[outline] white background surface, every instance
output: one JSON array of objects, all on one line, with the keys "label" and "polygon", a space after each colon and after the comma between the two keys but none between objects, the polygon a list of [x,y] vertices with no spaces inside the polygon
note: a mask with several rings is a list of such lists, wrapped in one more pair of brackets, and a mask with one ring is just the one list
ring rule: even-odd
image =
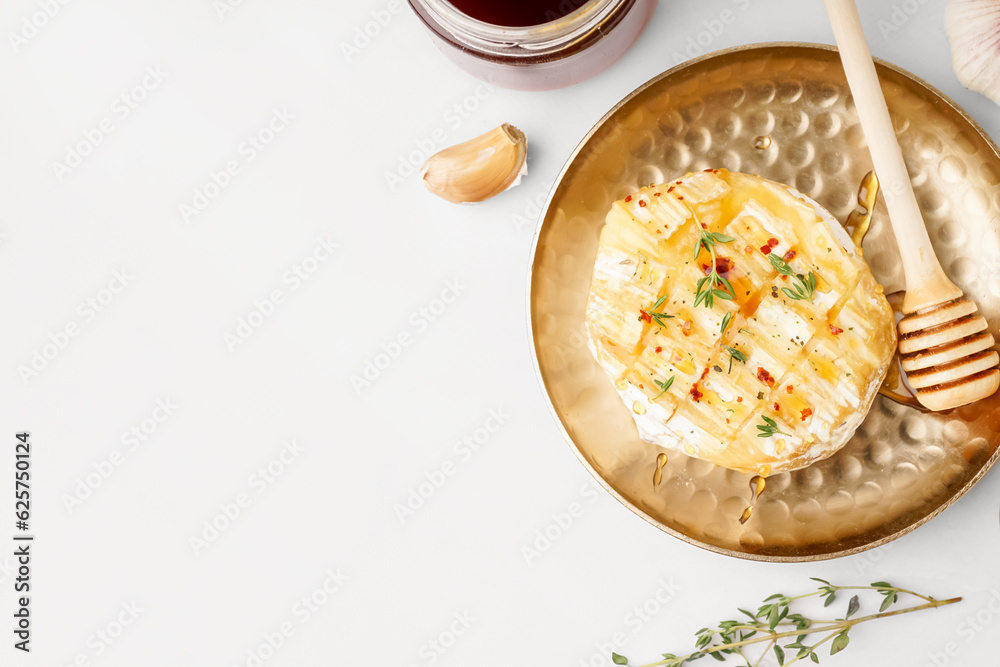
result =
[{"label": "white background surface", "polygon": [[[712,39],[710,50],[762,40],[833,41],[820,0],[661,2],[650,28],[622,61],[596,79],[553,93],[488,92],[438,53],[409,9],[397,15],[350,60],[342,50],[387,2],[247,1],[221,16],[210,0],[69,2],[16,50],[9,40],[41,6],[36,0],[11,0],[2,9],[0,137],[0,306],[2,478],[12,479],[14,432],[29,429],[33,439],[33,636],[30,656],[12,649],[12,548],[1,550],[2,665],[248,665],[268,634],[292,629],[266,665],[553,665],[608,664],[611,647],[640,663],[692,647],[692,633],[775,591],[806,592],[810,575],[852,585],[884,579],[940,597],[965,595],[963,604],[860,627],[846,654],[823,661],[835,665],[996,665],[1000,587],[997,471],[934,521],[881,550],[838,561],[799,565],[759,564],[713,555],[660,533],[592,485],[551,419],[532,369],[525,320],[525,279],[537,208],[566,158],[591,125],[632,88],[681,61],[688,37],[734,7],[739,20]],[[531,137],[530,172],[520,187],[478,207],[457,207],[431,197],[411,175],[391,191],[384,177],[440,127],[448,144],[465,139],[510,121]],[[997,106],[959,85],[951,69],[942,0],[892,2],[864,2],[863,16],[873,52],[928,80],[963,105],[996,139],[1000,134]],[[285,299],[248,339],[231,350],[224,339],[276,288]],[[203,212],[185,221],[180,211],[231,160],[241,170]],[[59,176],[54,165],[107,117],[114,128],[72,172]],[[401,522],[396,507],[448,461],[455,471],[412,516]],[[358,393],[350,380],[402,333],[411,342]],[[190,541],[241,493],[251,501],[224,531],[197,549]],[[580,515],[535,559],[524,551],[575,502]],[[288,274],[316,249],[319,238],[340,246],[298,287]],[[79,331],[28,380],[18,371],[72,323]],[[505,423],[471,456],[455,444],[485,424],[491,410],[502,412]],[[148,67],[166,74],[124,118],[115,101],[141,83]],[[253,159],[243,141],[271,123],[276,111],[294,116]],[[306,618],[299,603],[339,570],[347,580]],[[133,451],[123,435],[134,427],[152,429],[158,399],[178,406]],[[293,439],[301,449],[269,484],[254,476]],[[133,602],[142,611],[109,645],[99,638]],[[11,482],[3,481],[1,541],[13,534]],[[452,283],[458,296],[431,320],[423,315]],[[120,293],[103,292],[117,270],[132,276]],[[121,454],[107,479],[91,476],[118,450]],[[441,654],[430,647],[435,638],[451,646]],[[106,301],[93,315],[86,299]],[[461,118],[454,105],[477,107]]]}]

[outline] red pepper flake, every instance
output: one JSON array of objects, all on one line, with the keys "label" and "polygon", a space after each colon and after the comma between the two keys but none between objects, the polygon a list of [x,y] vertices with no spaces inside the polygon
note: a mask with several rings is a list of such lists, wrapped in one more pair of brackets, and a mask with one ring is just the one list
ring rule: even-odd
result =
[{"label": "red pepper flake", "polygon": [[779,241],[775,238],[774,239],[773,237],[768,239],[767,243],[771,248],[775,247],[779,245]]},{"label": "red pepper flake", "polygon": [[761,250],[762,254],[766,255],[770,254],[771,250],[771,249],[768,245],[764,245],[760,247],[760,252]]},{"label": "red pepper flake", "polygon": [[750,245],[747,245],[744,250],[746,254],[751,254],[753,249]]},{"label": "red pepper flake", "polygon": [[633,196],[629,195],[623,200],[627,203],[632,201],[632,197]]},{"label": "red pepper flake", "polygon": [[682,183],[682,181],[681,180],[677,180],[675,183],[675,185],[681,185]]},{"label": "red pepper flake", "polygon": [[793,392],[793,386],[790,384],[786,386],[786,391],[788,394],[792,394]]},{"label": "red pepper flake", "polygon": [[734,262],[730,259],[725,257],[716,258],[716,273],[728,273],[732,271],[735,266]]},{"label": "red pepper flake", "polygon": [[758,380],[766,384],[770,387],[773,387],[775,383],[775,380],[771,374],[765,369],[761,367],[758,367],[757,372],[757,376]]},{"label": "red pepper flake", "polygon": [[728,425],[730,423],[730,419],[729,418],[725,418],[727,419],[725,420]]},{"label": "red pepper flake", "polygon": [[694,401],[698,402],[704,395],[698,388],[697,383],[694,383],[689,393]]},{"label": "red pepper flake", "polygon": [[661,193],[657,192],[652,195],[655,197],[660,197],[661,195]]},{"label": "red pepper flake", "polygon": [[685,321],[682,326],[682,333],[686,336],[690,336],[691,332],[691,321]]},{"label": "red pepper flake", "polygon": [[743,398],[742,396],[738,396],[736,400],[737,400],[737,403],[741,403],[743,402]]},{"label": "red pepper flake", "polygon": [[813,414],[813,412],[810,408],[806,408],[801,411],[801,420],[804,421]]},{"label": "red pepper flake", "polygon": [[789,250],[783,257],[784,262],[789,262],[796,257],[797,253],[793,250]]},{"label": "red pepper flake", "polygon": [[670,186],[667,191],[668,194],[672,192],[674,190],[674,186]]},{"label": "red pepper flake", "polygon": [[710,271],[710,266],[707,264],[703,263],[701,266],[704,275],[709,275]]},{"label": "red pepper flake", "polygon": [[713,169],[709,168],[706,169],[702,171],[709,173],[713,173]]},{"label": "red pepper flake", "polygon": [[709,373],[709,369],[710,368],[706,367],[700,377],[700,380],[704,380],[708,375]]},{"label": "red pepper flake", "polygon": [[842,333],[843,333],[843,329],[832,324],[830,324],[829,327],[830,332],[834,335],[838,335]]},{"label": "red pepper flake", "polygon": [[638,388],[643,389],[644,389],[644,386],[641,382],[638,386]]},{"label": "red pepper flake", "polygon": [[658,229],[657,228],[656,233],[661,234],[662,234],[662,231]]},{"label": "red pepper flake", "polygon": [[682,196],[678,196],[678,200],[682,200],[685,198]]},{"label": "red pepper flake", "polygon": [[775,412],[780,412],[780,405],[777,401],[773,404],[773,408]]},{"label": "red pepper flake", "polygon": [[653,322],[651,317],[646,311],[642,310],[641,312],[640,310],[640,320],[644,321],[645,322],[649,323]]},{"label": "red pepper flake", "polygon": [[646,207],[647,204],[646,203],[644,200],[640,200],[637,204],[641,207]]},{"label": "red pepper flake", "polygon": [[657,346],[655,349],[655,352],[658,353],[658,354],[662,352],[663,348],[661,346]]}]

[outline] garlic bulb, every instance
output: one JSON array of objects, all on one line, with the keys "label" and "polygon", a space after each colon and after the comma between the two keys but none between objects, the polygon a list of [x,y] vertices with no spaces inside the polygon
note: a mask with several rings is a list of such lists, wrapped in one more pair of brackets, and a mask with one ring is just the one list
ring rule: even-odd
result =
[{"label": "garlic bulb", "polygon": [[526,157],[526,138],[523,132],[506,123],[483,135],[445,149],[431,156],[422,167],[421,174],[424,184],[431,192],[451,202],[460,203],[481,202],[518,184],[521,176],[527,172]]},{"label": "garlic bulb", "polygon": [[967,87],[983,94],[1000,105],[1000,0],[949,0],[946,10],[946,28],[952,49],[953,67],[960,81]]}]

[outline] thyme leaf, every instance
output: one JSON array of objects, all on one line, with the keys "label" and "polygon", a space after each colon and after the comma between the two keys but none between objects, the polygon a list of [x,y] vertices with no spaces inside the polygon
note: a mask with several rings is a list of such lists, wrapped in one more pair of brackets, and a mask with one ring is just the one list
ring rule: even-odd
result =
[{"label": "thyme leaf", "polygon": [[791,435],[786,433],[785,433],[779,429],[776,422],[772,419],[766,416],[762,416],[762,420],[766,423],[762,425],[757,425],[757,429],[759,430],[758,437],[770,437],[776,434]]},{"label": "thyme leaf", "polygon": [[813,301],[816,284],[816,277],[814,273],[810,271],[808,275],[796,274],[784,259],[773,253],[768,256],[769,261],[778,273],[792,278],[792,288],[782,287],[782,292],[789,298],[795,300],[804,300]]},{"label": "thyme leaf", "polygon": [[748,359],[745,353],[733,347],[726,345],[721,346],[729,353],[729,367],[727,373],[731,373],[733,361],[735,360],[746,365]]},{"label": "thyme leaf", "polygon": [[649,311],[642,310],[638,319],[642,320],[644,315],[648,316],[653,321],[662,326],[666,327],[665,320],[674,318],[676,316],[658,312],[654,312],[666,301],[667,297],[666,294],[657,300],[650,308]]},{"label": "thyme leaf", "polygon": [[721,323],[720,332],[720,336],[724,335],[726,330],[732,319],[733,314],[731,312],[727,312],[724,316]]},{"label": "thyme leaf", "polygon": [[659,387],[663,390],[652,399],[656,400],[666,392],[674,382],[675,376],[671,376],[666,382],[661,382],[654,379],[654,383]]}]

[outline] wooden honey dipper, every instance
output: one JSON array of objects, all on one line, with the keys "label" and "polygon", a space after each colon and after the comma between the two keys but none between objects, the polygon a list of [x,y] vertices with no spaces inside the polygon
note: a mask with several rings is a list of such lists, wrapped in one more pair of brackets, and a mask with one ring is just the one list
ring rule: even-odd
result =
[{"label": "wooden honey dipper", "polygon": [[883,185],[883,191],[896,194],[885,198],[894,235],[900,252],[906,288],[902,309],[904,316],[898,323],[900,361],[920,403],[931,410],[945,410],[968,404],[991,395],[1000,387],[1000,356],[993,348],[995,341],[975,303],[965,298],[962,291],[947,278],[933,250],[895,134],[854,0],[824,0],[847,78],[878,177]]}]

